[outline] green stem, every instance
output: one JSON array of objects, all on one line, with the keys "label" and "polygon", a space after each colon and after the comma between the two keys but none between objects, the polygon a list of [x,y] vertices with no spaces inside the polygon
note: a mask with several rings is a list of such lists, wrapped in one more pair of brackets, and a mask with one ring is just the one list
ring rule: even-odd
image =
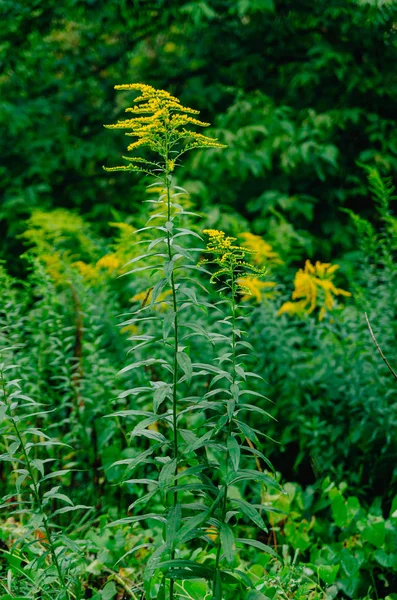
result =
[{"label": "green stem", "polygon": [[[231,307],[232,322],[232,384],[234,385],[236,381],[236,362],[237,358],[236,341],[236,304],[235,300],[236,292],[236,283],[234,270],[232,266],[231,277],[231,299],[230,303]],[[215,595],[217,583],[222,546],[220,538],[220,531],[219,531],[217,543],[217,548],[213,586],[213,594]],[[227,478],[226,478],[225,485],[223,501],[221,511],[220,523],[224,523],[227,509],[228,489]],[[231,415],[228,425],[227,438],[231,436],[233,428],[233,419]],[[230,456],[229,449],[226,452],[226,477],[228,476],[228,469]]]},{"label": "green stem", "polygon": [[[179,344],[178,317],[178,311],[175,279],[173,270],[171,276],[171,281],[172,303],[174,314],[174,334],[173,357],[173,373],[172,396],[172,416],[173,444],[175,464],[175,476],[177,472],[179,455],[178,450],[177,410],[177,393],[178,365],[177,356]],[[165,163],[166,163],[165,180],[167,199],[167,221],[171,222],[171,189],[168,165],[169,158],[168,153],[168,142],[167,140]],[[172,261],[173,256],[170,232],[167,227],[167,247],[169,260]],[[177,483],[174,480],[173,506],[176,506],[178,499]],[[174,599],[174,580],[170,578],[170,600]],[[171,560],[175,559],[175,549],[171,550]]]},{"label": "green stem", "polygon": [[[49,545],[52,558],[60,580],[61,585],[68,598],[69,596],[64,577],[53,545],[51,532],[49,527],[48,520],[43,507],[37,483],[34,474],[30,459],[25,446],[23,439],[16,422],[11,413],[11,408],[8,404],[10,412],[10,418],[16,435],[20,443],[26,466],[30,478],[32,482],[32,488],[37,507],[43,519],[43,524],[47,541]],[[5,401],[8,405],[7,398],[8,398],[3,372],[1,372],[1,382]]]}]

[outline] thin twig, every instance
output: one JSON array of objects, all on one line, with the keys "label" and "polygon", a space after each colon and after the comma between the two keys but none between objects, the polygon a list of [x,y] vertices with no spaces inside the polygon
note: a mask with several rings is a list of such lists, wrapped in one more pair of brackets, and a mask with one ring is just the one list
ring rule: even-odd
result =
[{"label": "thin twig", "polygon": [[384,355],[376,339],[371,326],[370,322],[368,318],[367,313],[364,313],[370,333],[375,345],[383,360],[394,377],[396,380],[397,378],[397,374],[393,369]]}]

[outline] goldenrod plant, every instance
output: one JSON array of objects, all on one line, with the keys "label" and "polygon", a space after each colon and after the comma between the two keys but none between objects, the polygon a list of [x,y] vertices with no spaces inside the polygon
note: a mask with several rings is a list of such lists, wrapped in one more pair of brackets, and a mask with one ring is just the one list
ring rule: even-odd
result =
[{"label": "goldenrod plant", "polygon": [[295,289],[292,295],[292,301],[288,301],[283,304],[279,311],[279,315],[285,313],[301,315],[310,314],[319,308],[318,318],[321,322],[327,311],[332,312],[335,302],[335,296],[343,296],[347,297],[351,296],[351,292],[336,287],[333,281],[335,272],[340,266],[327,263],[322,263],[318,261],[313,265],[310,260],[306,260],[304,269],[299,269],[295,276],[294,284]]},{"label": "goldenrod plant", "polygon": [[[132,445],[141,444],[138,456],[116,461],[115,466],[125,465],[124,485],[138,484],[147,488],[147,493],[137,497],[128,509],[135,514],[114,522],[114,526],[156,520],[163,525],[162,534],[153,545],[145,567],[144,584],[147,598],[185,598],[183,581],[197,580],[197,590],[201,588],[203,579],[207,581],[204,596],[221,600],[224,578],[241,587],[250,587],[250,580],[235,570],[235,544],[250,544],[266,551],[272,550],[254,539],[234,540],[230,519],[247,518],[265,530],[265,524],[256,507],[241,499],[233,501],[232,513],[228,513],[229,489],[241,481],[253,480],[273,484],[267,473],[246,469],[246,454],[265,460],[257,447],[257,432],[244,423],[244,411],[256,411],[267,417],[267,413],[243,401],[243,395],[251,393],[244,382],[254,375],[244,369],[241,352],[251,346],[243,337],[237,310],[237,296],[251,293],[240,281],[248,275],[263,276],[263,269],[245,261],[245,256],[256,254],[252,249],[233,244],[235,240],[218,231],[209,231],[210,241],[207,247],[197,250],[214,255],[197,265],[196,250],[191,243],[202,237],[184,225],[193,215],[179,199],[186,196],[186,191],[176,185],[174,175],[184,152],[199,148],[217,149],[224,146],[216,140],[193,131],[187,126],[209,126],[194,117],[198,111],[182,106],[178,99],[164,91],[140,84],[115,86],[120,90],[141,92],[132,108],[127,108],[130,119],[106,127],[126,130],[126,135],[136,138],[127,149],[131,151],[147,151],[145,155],[126,156],[127,165],[105,168],[109,171],[130,171],[152,176],[155,181],[148,186],[158,194],[147,201],[157,209],[150,214],[148,225],[140,231],[151,234],[151,239],[137,241],[147,245],[147,252],[130,260],[127,276],[149,272],[152,282],[149,289],[133,298],[139,305],[123,327],[137,327],[138,333],[128,338],[133,342],[132,355],[139,350],[140,359],[124,368],[122,373],[144,369],[152,378],[151,382],[126,390],[121,396],[132,398],[132,408],[114,412],[112,417],[137,421],[131,432]],[[198,296],[197,290],[206,288],[200,282],[206,262],[217,264],[218,270],[211,276],[211,282],[222,280],[228,311],[223,315],[221,306],[215,306]],[[230,344],[229,350],[218,355],[214,350],[212,362],[203,362],[196,352],[194,340],[202,336],[213,345]],[[215,310],[220,316],[219,323],[227,332],[205,330],[197,319],[197,313]],[[199,539],[213,546],[212,562],[196,560]],[[150,501],[159,507],[156,512],[141,514],[138,507]],[[152,397],[151,410],[141,410],[140,405],[147,396]],[[137,477],[134,472],[141,465],[147,465],[145,477]]]},{"label": "goldenrod plant", "polygon": [[257,447],[261,436],[266,435],[263,431],[248,426],[244,417],[247,412],[255,413],[266,419],[270,417],[269,413],[257,405],[246,400],[245,396],[267,400],[264,395],[250,389],[247,380],[258,375],[246,369],[245,361],[248,351],[255,351],[245,338],[244,317],[238,303],[240,297],[250,295],[250,289],[245,286],[245,282],[252,276],[263,278],[267,270],[254,265],[255,250],[235,244],[236,239],[219,230],[203,230],[209,238],[205,252],[209,257],[202,260],[200,264],[215,264],[215,272],[211,275],[210,282],[219,285],[223,308],[220,322],[224,328],[225,352],[218,358],[219,366],[214,372],[214,384],[208,396],[217,399],[223,411],[218,409],[214,419],[217,432],[218,459],[216,464],[220,473],[219,478],[222,483],[223,498],[219,508],[216,512],[215,531],[216,558],[213,585],[213,598],[222,599],[222,579],[225,571],[221,569],[221,559],[225,561],[226,565],[233,565],[235,559],[236,545],[251,545],[267,553],[276,555],[273,549],[256,540],[235,537],[230,522],[235,511],[240,512],[261,529],[267,531],[265,523],[261,515],[263,506],[246,502],[242,497],[229,497],[230,490],[240,481],[249,481],[274,487],[276,481],[260,468],[246,469],[247,456],[256,466],[262,461],[271,468],[266,458]]}]

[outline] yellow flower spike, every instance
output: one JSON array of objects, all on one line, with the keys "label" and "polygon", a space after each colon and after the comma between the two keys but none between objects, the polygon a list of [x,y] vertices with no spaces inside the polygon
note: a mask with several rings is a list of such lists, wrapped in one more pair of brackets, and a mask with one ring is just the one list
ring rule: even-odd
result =
[{"label": "yellow flower spike", "polygon": [[284,303],[278,311],[279,316],[284,313],[301,315],[310,314],[317,308],[319,309],[318,319],[322,321],[327,311],[331,312],[335,304],[335,296],[341,295],[347,297],[351,296],[351,292],[335,287],[333,280],[335,271],[340,267],[329,263],[322,263],[318,261],[313,265],[310,260],[306,260],[304,269],[300,269],[295,275],[294,286],[295,288],[292,294],[292,298],[293,302],[289,301]]},{"label": "yellow flower spike", "polygon": [[[188,125],[207,127],[210,125],[191,116],[199,114],[199,111],[183,106],[178,99],[164,90],[158,90],[146,84],[135,83],[114,86],[118,90],[137,91],[141,93],[133,102],[138,105],[125,109],[130,118],[122,120],[115,124],[105,125],[108,129],[126,129],[125,135],[138,138],[128,146],[128,152],[144,147],[160,155],[163,159],[163,165],[157,164],[140,157],[123,157],[130,163],[128,166],[104,167],[107,171],[133,171],[158,176],[159,170],[168,173],[172,173],[177,165],[177,159],[186,152],[198,148],[222,148],[226,147],[215,139],[184,128]],[[170,152],[176,154],[170,159]]]}]

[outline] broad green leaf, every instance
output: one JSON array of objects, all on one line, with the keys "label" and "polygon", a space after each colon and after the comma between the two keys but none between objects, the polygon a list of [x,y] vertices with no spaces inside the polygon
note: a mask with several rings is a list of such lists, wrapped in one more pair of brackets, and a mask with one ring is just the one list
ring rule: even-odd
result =
[{"label": "broad green leaf", "polygon": [[330,585],[334,583],[336,579],[339,569],[340,565],[319,565],[317,568],[319,577],[328,585]]},{"label": "broad green leaf", "polygon": [[376,547],[380,549],[384,545],[386,533],[386,529],[385,522],[382,517],[377,517],[373,519],[375,520],[368,521],[362,531],[362,535],[363,539],[372,544]]},{"label": "broad green leaf", "polygon": [[240,446],[238,442],[234,436],[229,436],[227,440],[227,447],[233,467],[234,471],[238,471],[240,460]]},{"label": "broad green leaf", "polygon": [[106,584],[101,592],[100,592],[102,600],[111,600],[118,594],[117,589],[115,583],[111,581],[111,582],[106,583]]},{"label": "broad green leaf", "polygon": [[208,591],[208,587],[206,583],[202,581],[196,580],[198,581],[187,581],[183,583],[183,588],[189,596],[191,600],[201,600],[205,599]]}]

